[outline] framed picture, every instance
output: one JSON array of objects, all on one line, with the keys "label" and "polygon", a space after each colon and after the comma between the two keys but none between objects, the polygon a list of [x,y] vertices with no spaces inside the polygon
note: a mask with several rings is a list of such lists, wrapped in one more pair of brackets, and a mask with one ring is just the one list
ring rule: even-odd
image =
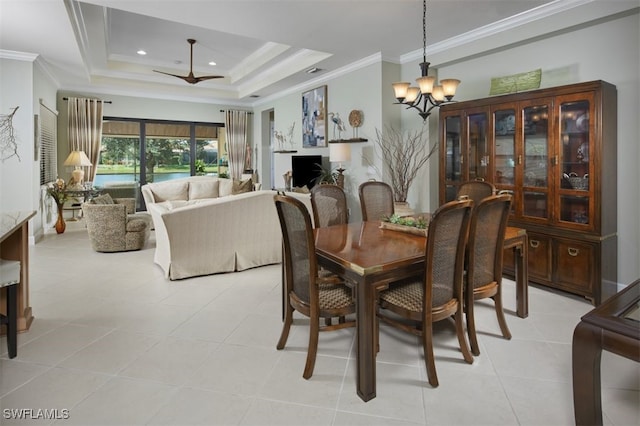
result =
[{"label": "framed picture", "polygon": [[303,148],[327,147],[327,142],[326,136],[327,132],[327,86],[325,85],[303,93],[302,98],[302,121],[303,143]]}]

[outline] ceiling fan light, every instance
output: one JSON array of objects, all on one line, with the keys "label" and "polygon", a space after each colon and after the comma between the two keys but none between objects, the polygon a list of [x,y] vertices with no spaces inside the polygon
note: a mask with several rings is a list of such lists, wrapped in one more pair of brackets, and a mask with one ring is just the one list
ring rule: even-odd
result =
[{"label": "ceiling fan light", "polygon": [[408,82],[397,82],[392,84],[393,89],[395,94],[395,98],[400,102],[406,98],[408,89],[410,87],[410,83]]}]

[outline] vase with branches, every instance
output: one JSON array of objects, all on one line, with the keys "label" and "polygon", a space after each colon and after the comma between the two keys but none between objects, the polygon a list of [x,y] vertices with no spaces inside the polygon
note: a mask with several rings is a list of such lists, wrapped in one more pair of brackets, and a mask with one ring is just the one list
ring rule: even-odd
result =
[{"label": "vase with branches", "polygon": [[[384,167],[388,170],[394,195],[394,202],[406,203],[409,190],[418,173],[436,151],[438,146],[437,142],[429,146],[425,133],[425,127],[415,131],[402,131],[390,125],[383,131],[376,129],[376,137],[374,141],[375,148],[374,152],[381,160]],[[371,159],[365,157],[365,161],[383,177]]]}]

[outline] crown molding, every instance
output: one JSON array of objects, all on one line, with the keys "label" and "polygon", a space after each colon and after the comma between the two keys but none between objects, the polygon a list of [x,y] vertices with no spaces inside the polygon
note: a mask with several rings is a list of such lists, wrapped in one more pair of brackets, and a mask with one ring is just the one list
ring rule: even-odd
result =
[{"label": "crown molding", "polygon": [[0,59],[6,59],[22,61],[30,62],[34,62],[38,58],[38,54],[26,52],[22,52],[7,50],[0,49]]},{"label": "crown molding", "polygon": [[382,55],[378,52],[369,56],[332,71],[323,74],[312,80],[302,83],[261,99],[251,104],[250,107],[257,107],[288,95],[294,93],[300,92],[325,83],[331,80],[376,63],[381,63],[382,59]]},{"label": "crown molding", "polygon": [[[596,0],[556,0],[521,13],[484,26],[476,29],[427,46],[427,56],[449,51],[479,40],[494,36],[555,15],[593,2]],[[422,49],[419,49],[400,56],[400,63],[403,64],[418,60],[422,60]]]}]

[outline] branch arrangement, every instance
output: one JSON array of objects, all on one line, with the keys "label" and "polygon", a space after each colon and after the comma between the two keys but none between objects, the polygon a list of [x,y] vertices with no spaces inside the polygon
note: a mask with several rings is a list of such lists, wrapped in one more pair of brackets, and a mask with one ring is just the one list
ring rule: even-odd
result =
[{"label": "branch arrangement", "polygon": [[380,149],[375,152],[381,159],[391,178],[391,186],[393,190],[395,201],[400,202],[406,202],[409,189],[417,174],[439,147],[436,141],[430,148],[424,136],[425,131],[424,126],[421,130],[404,132],[391,126],[386,126],[384,132],[376,129],[375,145]]},{"label": "branch arrangement", "polygon": [[18,148],[14,133],[14,129],[12,124],[12,120],[19,107],[17,105],[9,115],[0,115],[0,160],[4,162],[6,160],[14,156],[15,156],[20,160],[17,150]]}]

